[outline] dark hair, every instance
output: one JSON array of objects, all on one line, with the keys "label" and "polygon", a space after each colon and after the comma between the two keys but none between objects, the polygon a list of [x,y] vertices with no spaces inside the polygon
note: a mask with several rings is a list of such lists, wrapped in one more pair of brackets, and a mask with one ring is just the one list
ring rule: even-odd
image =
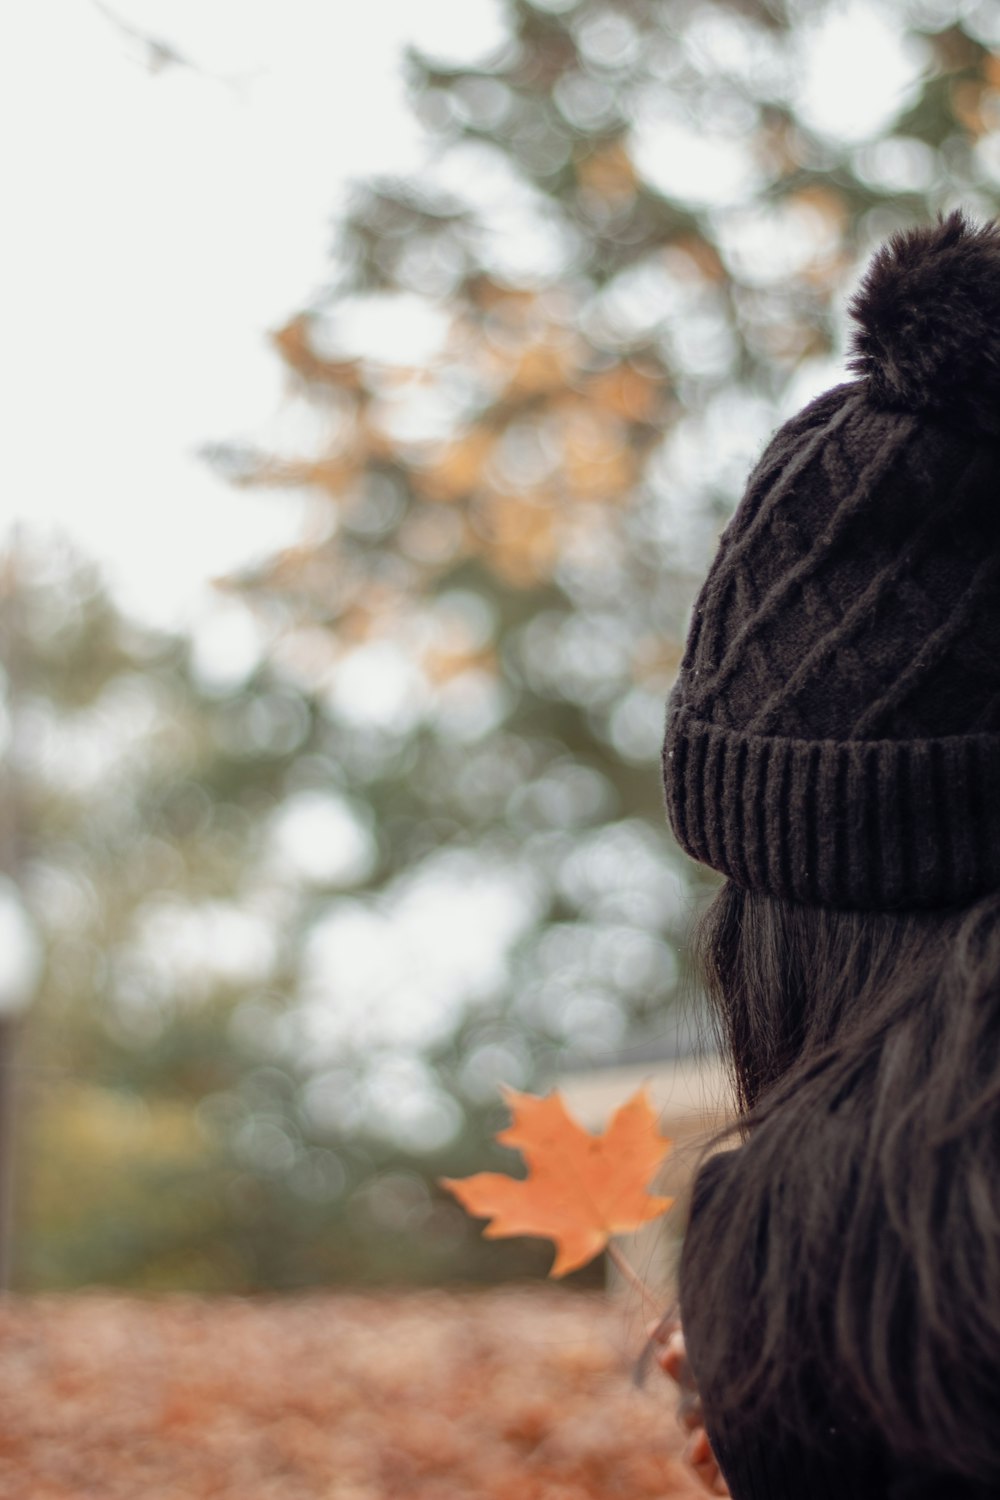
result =
[{"label": "dark hair", "polygon": [[800,905],[725,882],[692,929],[691,950],[734,1081],[742,1145],[727,1164],[725,1191],[708,1195],[689,1227],[694,1283],[698,1309],[700,1371],[718,1409],[752,1420],[766,1409],[806,1433],[813,1429],[817,1390],[884,1438],[895,1453],[985,1482],[1000,1477],[1000,891],[960,909],[880,912]]}]

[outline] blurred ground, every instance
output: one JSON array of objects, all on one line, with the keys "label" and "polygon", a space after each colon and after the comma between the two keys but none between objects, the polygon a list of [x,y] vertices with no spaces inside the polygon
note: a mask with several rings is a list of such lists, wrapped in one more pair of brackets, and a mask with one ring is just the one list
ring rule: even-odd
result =
[{"label": "blurred ground", "polygon": [[640,1312],[594,1294],[510,1288],[485,1293],[313,1294],[281,1300],[167,1298],[143,1300],[100,1293],[7,1300],[0,1305],[0,1496],[5,1500],[291,1500],[629,1500],[690,1500],[698,1493],[680,1468],[671,1390],[655,1368],[641,1391],[631,1385],[629,1369],[642,1339]]}]

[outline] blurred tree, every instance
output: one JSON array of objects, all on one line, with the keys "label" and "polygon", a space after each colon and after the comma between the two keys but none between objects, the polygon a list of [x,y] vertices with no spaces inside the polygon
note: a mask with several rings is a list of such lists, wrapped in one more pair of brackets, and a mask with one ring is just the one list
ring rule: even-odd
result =
[{"label": "blurred tree", "polygon": [[[242,658],[211,646],[211,629],[194,642],[136,626],[114,609],[95,569],[54,538],[22,536],[4,558],[0,604],[3,645],[4,816],[6,865],[40,937],[44,960],[17,1065],[19,1179],[15,1282],[21,1289],[101,1282],[139,1286],[245,1290],[347,1280],[495,1278],[503,1267],[540,1272],[547,1258],[541,1245],[528,1246],[512,1260],[480,1241],[458,1207],[433,1185],[444,1164],[337,1116],[334,1075],[319,1076],[298,1043],[288,1004],[299,962],[296,908],[312,899],[313,846],[290,836],[293,770],[306,779],[324,729],[315,704],[244,644]],[[472,1130],[465,1168],[472,1171],[485,1125]]]},{"label": "blurred tree", "polygon": [[[370,811],[373,864],[352,893],[303,911],[305,948],[316,960],[306,992],[319,1052],[341,1080],[343,1111],[389,1110],[404,1051],[435,1072],[441,1123],[458,1126],[454,1103],[485,1102],[501,1078],[528,1087],[627,1044],[662,1050],[684,1042],[676,1000],[684,969],[680,937],[694,887],[716,881],[681,857],[664,827],[657,763],[663,713],[695,589],[759,448],[788,411],[842,376],[834,312],[866,251],[895,227],[957,202],[992,214],[1000,175],[1000,5],[931,0],[840,6],[780,0],[508,0],[509,39],[494,55],[470,65],[408,55],[413,108],[428,133],[427,167],[413,179],[358,183],[338,233],[330,284],[273,336],[291,386],[324,422],[324,439],[307,452],[215,447],[209,455],[237,484],[291,488],[316,497],[311,524],[299,545],[227,582],[275,628],[274,660],[323,704],[324,753],[338,783]],[[423,915],[439,960],[399,938],[391,916]],[[499,895],[498,879],[510,895],[474,906],[476,883]],[[491,962],[473,963],[475,921]]]},{"label": "blurred tree", "polygon": [[[16,1072],[24,1119],[20,1133],[23,1185],[18,1280],[32,1284],[127,1276],[142,1267],[133,1250],[145,1240],[151,1276],[185,1215],[184,1192],[168,1201],[161,1184],[205,1163],[206,1150],[190,1112],[200,1095],[231,1078],[235,1064],[212,1039],[214,1017],[269,976],[276,914],[249,875],[264,851],[277,769],[295,745],[253,745],[237,732],[234,717],[248,711],[245,692],[218,692],[200,678],[189,643],[140,629],[119,617],[94,570],[58,539],[21,535],[5,554],[0,605],[3,642],[4,805],[7,828],[5,873],[15,879],[43,943],[44,965]],[[297,699],[302,741],[309,739],[309,713]],[[194,1215],[184,1231],[197,1240],[201,1230]]]}]

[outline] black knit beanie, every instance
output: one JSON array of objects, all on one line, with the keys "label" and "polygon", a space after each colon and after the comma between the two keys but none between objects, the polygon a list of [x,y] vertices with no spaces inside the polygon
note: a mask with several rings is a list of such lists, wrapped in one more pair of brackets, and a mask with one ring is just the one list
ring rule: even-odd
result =
[{"label": "black knit beanie", "polygon": [[669,821],[682,848],[740,885],[799,901],[845,908],[900,909],[964,904],[1000,886],[1000,222],[975,225],[959,209],[929,225],[895,234],[876,251],[848,308],[856,321],[847,366],[857,377],[823,393],[773,434],[749,479],[695,604],[679,675],[668,699],[662,771]]}]

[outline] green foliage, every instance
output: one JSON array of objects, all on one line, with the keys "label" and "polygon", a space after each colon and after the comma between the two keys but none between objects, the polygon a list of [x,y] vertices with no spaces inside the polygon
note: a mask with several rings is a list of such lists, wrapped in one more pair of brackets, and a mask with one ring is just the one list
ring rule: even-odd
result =
[{"label": "green foliage", "polygon": [[[15,1080],[19,1122],[17,1284],[28,1289],[98,1282],[144,1289],[255,1290],[340,1282],[491,1280],[504,1273],[542,1274],[545,1256],[536,1244],[505,1255],[483,1244],[460,1210],[434,1184],[446,1161],[440,1153],[414,1151],[336,1119],[337,1080],[280,1035],[292,1012],[301,923],[306,925],[317,894],[273,860],[273,834],[289,781],[308,786],[308,765],[318,754],[316,702],[266,665],[230,689],[209,688],[198,672],[189,643],[130,625],[112,607],[94,572],[66,548],[25,543],[8,558],[2,607],[6,665],[4,707],[11,734],[4,805],[17,853],[16,875],[46,950],[44,977],[19,1043]],[[252,745],[232,725],[269,722],[258,710],[276,704],[301,727],[297,739],[260,734]],[[487,1150],[497,1108],[469,1114],[461,1150],[470,1163]],[[254,945],[252,923],[268,941]],[[283,941],[281,917],[293,914]]]}]

